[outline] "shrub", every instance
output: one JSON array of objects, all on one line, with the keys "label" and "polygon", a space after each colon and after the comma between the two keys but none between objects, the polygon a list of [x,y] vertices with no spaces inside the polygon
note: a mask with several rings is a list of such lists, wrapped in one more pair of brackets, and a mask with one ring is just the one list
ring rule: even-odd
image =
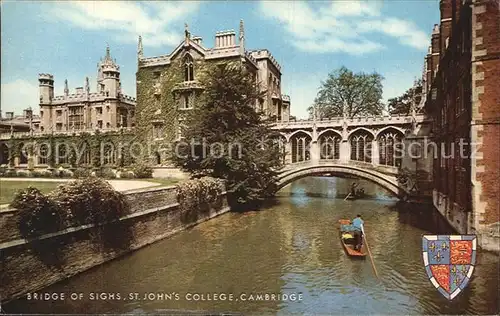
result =
[{"label": "shrub", "polygon": [[98,172],[98,176],[107,179],[115,179],[116,177],[116,173],[110,168],[103,168]]},{"label": "shrub", "polygon": [[36,170],[32,172],[32,176],[38,178],[49,178],[53,177],[53,175],[52,171],[48,170]]},{"label": "shrub", "polygon": [[17,175],[17,174],[16,170],[9,169],[11,170],[7,170],[5,174],[5,177],[16,177]]},{"label": "shrub", "polygon": [[61,229],[65,217],[64,214],[58,206],[49,198],[43,194],[38,189],[31,187],[26,188],[17,192],[10,206],[17,209],[19,212],[20,219],[18,225],[21,235],[25,238],[30,238],[57,231]]},{"label": "shrub", "polygon": [[135,178],[152,178],[153,174],[153,169],[149,166],[144,163],[139,163],[132,166],[132,170],[135,176]]},{"label": "shrub", "polygon": [[0,166],[0,176],[3,176],[1,177],[5,176],[5,175],[7,172],[7,167],[5,166]]},{"label": "shrub", "polygon": [[120,178],[125,179],[131,179],[135,178],[135,176],[133,172],[131,171],[121,171],[119,175]]},{"label": "shrub", "polygon": [[25,170],[18,170],[16,176],[19,177],[30,177],[31,175],[31,173],[29,171]]},{"label": "shrub", "polygon": [[129,212],[129,206],[124,195],[114,190],[110,184],[105,180],[94,177],[90,177],[85,179],[73,181],[61,185],[51,193],[51,196],[59,206],[69,212],[69,218],[72,224],[82,225],[92,223],[115,220]]},{"label": "shrub", "polygon": [[208,177],[202,177],[204,178],[190,180],[180,183],[177,187],[177,200],[180,206],[183,211],[202,210],[210,207],[217,203],[222,193],[224,188],[222,180]]},{"label": "shrub", "polygon": [[86,178],[92,176],[92,172],[90,169],[84,168],[77,168],[73,173],[73,177],[78,179],[82,178]]},{"label": "shrub", "polygon": [[71,170],[59,168],[59,169],[54,170],[54,176],[61,178],[69,178],[73,177],[73,172]]}]

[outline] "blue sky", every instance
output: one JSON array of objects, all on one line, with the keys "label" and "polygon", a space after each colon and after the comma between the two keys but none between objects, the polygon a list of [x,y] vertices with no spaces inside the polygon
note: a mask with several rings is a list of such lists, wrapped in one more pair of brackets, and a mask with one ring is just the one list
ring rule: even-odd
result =
[{"label": "blue sky", "polygon": [[420,77],[433,25],[439,22],[439,0],[422,0],[382,1],[315,1],[311,2],[291,1],[241,1],[133,2],[103,1],[70,2],[56,1],[50,2],[2,1],[1,37],[2,41],[1,78],[1,92],[2,112],[13,111],[19,113],[29,105],[38,110],[38,73],[52,73],[55,77],[55,92],[62,95],[64,80],[68,79],[70,91],[84,84],[86,75],[90,78],[91,92],[96,90],[97,63],[104,55],[107,42],[121,69],[122,85],[125,94],[135,96],[135,74],[137,66],[137,37],[142,34],[145,57],[170,53],[182,39],[185,22],[193,35],[201,36],[205,47],[213,47],[215,32],[230,29],[238,30],[240,18],[244,20],[247,49],[268,48],[282,67],[282,93],[291,95],[293,116],[307,117],[306,109],[312,103],[321,81],[333,70],[343,65],[355,71],[378,72],[384,76],[384,99],[397,96],[411,86],[415,77]]}]

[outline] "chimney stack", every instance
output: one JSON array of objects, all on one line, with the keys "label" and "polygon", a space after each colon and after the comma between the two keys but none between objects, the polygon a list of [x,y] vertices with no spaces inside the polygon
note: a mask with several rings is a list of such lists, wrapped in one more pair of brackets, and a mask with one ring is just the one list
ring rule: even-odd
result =
[{"label": "chimney stack", "polygon": [[76,94],[79,95],[83,94],[84,89],[82,88],[84,87],[77,87],[76,90]]},{"label": "chimney stack", "polygon": [[216,39],[215,48],[221,48],[232,47],[236,46],[236,42],[235,38],[236,38],[234,29],[233,30],[227,31],[217,32],[215,38]]},{"label": "chimney stack", "polygon": [[191,38],[191,42],[192,41],[201,46],[202,44],[202,37],[196,36],[195,36]]}]

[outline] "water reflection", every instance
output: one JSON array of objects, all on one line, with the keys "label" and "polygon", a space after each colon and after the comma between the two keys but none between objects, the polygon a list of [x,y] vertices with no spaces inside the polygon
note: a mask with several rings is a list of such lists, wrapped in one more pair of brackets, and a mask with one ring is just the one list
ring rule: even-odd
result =
[{"label": "water reflection", "polygon": [[[448,302],[430,283],[424,270],[421,255],[421,234],[451,232],[429,208],[411,208],[392,199],[343,201],[332,197],[347,192],[352,179],[328,178],[306,178],[291,184],[280,192],[279,204],[265,210],[243,214],[227,214],[189,230],[45,289],[50,292],[63,292],[178,293],[181,300],[92,300],[47,302],[19,300],[4,307],[7,312],[27,313],[31,312],[46,313],[155,313],[174,310],[195,310],[291,314],[498,314],[498,257],[488,253],[480,252],[477,266],[470,285],[456,301]],[[345,255],[338,238],[338,218],[353,218],[359,212],[365,219],[367,236],[380,278],[375,277],[369,260],[352,260]],[[222,293],[302,293],[302,301],[188,301],[185,293]],[[360,185],[373,196],[388,196],[388,192],[370,183],[360,181]],[[313,197],[310,193],[321,195],[325,197]]]}]

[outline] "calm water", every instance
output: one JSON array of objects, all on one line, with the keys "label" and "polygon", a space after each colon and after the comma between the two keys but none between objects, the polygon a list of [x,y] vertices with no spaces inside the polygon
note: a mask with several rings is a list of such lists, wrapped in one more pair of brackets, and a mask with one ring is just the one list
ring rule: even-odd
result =
[{"label": "calm water", "polygon": [[[430,210],[416,209],[398,205],[383,189],[367,182],[359,181],[372,200],[345,201],[334,198],[336,194],[346,194],[352,179],[316,177],[303,179],[293,183],[280,192],[279,205],[260,211],[244,214],[226,214],[162,241],[47,288],[42,292],[67,293],[65,301],[29,301],[21,299],[2,307],[9,313],[140,313],[179,310],[227,311],[248,313],[299,314],[498,314],[499,272],[498,256],[480,251],[477,266],[470,285],[456,300],[449,302],[430,284],[425,273],[421,256],[421,234],[451,232]],[[367,237],[380,278],[376,278],[369,260],[352,260],[345,255],[338,238],[337,219],[354,217],[358,213],[365,217]],[[276,293],[301,294],[302,301],[236,301],[240,294],[272,294]],[[234,293],[234,301],[190,301],[186,293],[202,293],[207,300],[209,293]],[[168,293],[172,295],[169,299],[143,299],[144,293]],[[91,293],[109,293],[107,299],[91,299]],[[68,296],[72,293],[83,293],[83,300],[71,300]],[[139,299],[128,297],[138,295]]]}]

